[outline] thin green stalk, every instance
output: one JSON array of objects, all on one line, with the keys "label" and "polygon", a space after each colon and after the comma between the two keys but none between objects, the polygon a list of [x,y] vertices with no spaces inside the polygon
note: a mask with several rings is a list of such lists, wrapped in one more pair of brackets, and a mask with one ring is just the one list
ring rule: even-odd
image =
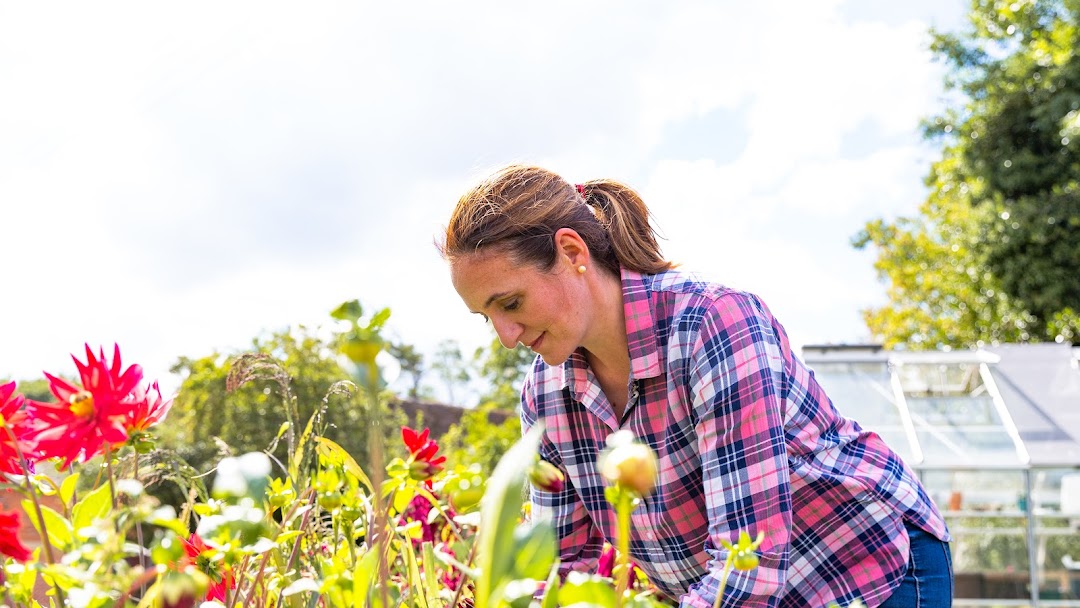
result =
[{"label": "thin green stalk", "polygon": [[624,595],[629,586],[629,550],[630,518],[633,505],[632,497],[624,488],[620,488],[620,494],[616,510],[618,523],[617,552],[618,563],[620,570],[616,590],[616,608],[621,608],[624,602]]},{"label": "thin green stalk", "polygon": [[[137,541],[139,548],[139,565],[146,571],[145,553],[144,548],[145,548],[143,535],[142,523],[141,518],[136,520],[136,531]],[[134,469],[133,474],[135,480],[139,481],[139,465],[138,450],[133,450],[133,465]],[[145,583],[140,588],[140,597],[145,596],[146,592]]]},{"label": "thin green stalk", "polygon": [[115,482],[112,465],[112,454],[111,445],[106,442],[105,457],[112,508],[114,511],[117,507],[117,503],[115,491]]},{"label": "thin green stalk", "polygon": [[[462,577],[455,592],[449,608],[457,608],[459,599],[466,584],[466,574],[461,572]],[[466,559],[465,564],[472,568],[478,545],[477,538],[474,537],[474,542]]]},{"label": "thin green stalk", "polygon": [[723,597],[729,575],[732,569],[734,557],[734,552],[730,552],[725,562],[721,580],[714,603],[714,608],[719,608]]}]

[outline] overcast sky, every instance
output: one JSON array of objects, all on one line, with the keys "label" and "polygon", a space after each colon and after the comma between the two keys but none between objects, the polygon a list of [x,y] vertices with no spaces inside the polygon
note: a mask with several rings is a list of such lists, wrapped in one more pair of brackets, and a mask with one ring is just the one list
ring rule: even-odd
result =
[{"label": "overcast sky", "polygon": [[924,178],[937,152],[919,139],[918,121],[942,107],[942,66],[930,60],[927,29],[962,27],[965,0],[746,1],[646,2],[367,2],[3,3],[0,7],[0,276],[0,378],[75,372],[68,353],[118,342],[127,361],[142,363],[148,376],[175,386],[167,368],[180,356],[196,357],[243,348],[260,332],[302,323],[320,326],[337,303],[358,297],[368,308],[389,306],[391,334],[430,352],[441,339],[457,339],[467,351],[491,339],[482,321],[460,304],[433,244],[463,190],[504,163],[527,162],[549,167],[573,182],[602,177],[621,179],[640,190],[656,216],[667,256],[704,276],[762,295],[798,345],[867,341],[859,310],[883,302],[885,287],[874,278],[872,253],[853,250],[849,240],[869,218],[913,213],[925,195]]}]

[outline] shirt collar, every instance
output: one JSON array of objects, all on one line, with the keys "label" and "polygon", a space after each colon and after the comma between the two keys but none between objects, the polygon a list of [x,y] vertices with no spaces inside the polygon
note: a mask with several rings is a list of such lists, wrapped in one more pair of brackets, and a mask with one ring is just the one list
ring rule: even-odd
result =
[{"label": "shirt collar", "polygon": [[621,274],[624,312],[632,379],[652,378],[661,375],[661,365],[657,340],[655,322],[653,314],[652,285],[655,275],[645,275],[623,268]]},{"label": "shirt collar", "polygon": [[[654,275],[646,275],[621,267],[621,281],[625,322],[632,380],[656,377],[661,375],[660,353],[657,341],[651,289]],[[583,353],[580,349],[572,354],[560,368],[561,384],[580,396],[588,391],[587,364]]]}]

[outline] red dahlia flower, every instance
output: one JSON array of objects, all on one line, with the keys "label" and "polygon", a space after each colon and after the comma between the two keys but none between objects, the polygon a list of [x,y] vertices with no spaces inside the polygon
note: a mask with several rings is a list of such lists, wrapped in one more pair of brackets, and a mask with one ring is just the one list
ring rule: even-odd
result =
[{"label": "red dahlia flower", "polygon": [[19,517],[17,512],[4,512],[0,511],[0,554],[9,556],[19,561],[25,562],[32,557],[32,552],[26,547],[22,543],[18,535],[20,526],[19,523]]},{"label": "red dahlia flower", "polygon": [[67,467],[75,460],[85,461],[97,455],[113,444],[123,443],[127,438],[127,426],[134,403],[132,394],[144,376],[140,365],[132,365],[123,372],[119,348],[115,345],[111,366],[101,349],[98,356],[86,345],[87,364],[72,356],[80,373],[81,387],[46,373],[51,391],[58,401],[54,403],[45,403],[28,400],[27,409],[35,425],[35,439],[42,457],[64,459],[62,467]]},{"label": "red dahlia flower", "polygon": [[421,434],[408,427],[403,426],[401,430],[403,440],[410,453],[409,463],[410,475],[415,480],[428,480],[445,468],[446,456],[435,456],[439,449],[437,443],[429,438],[430,430],[426,427]]},{"label": "red dahlia flower", "polygon": [[131,403],[124,426],[128,434],[140,431],[144,431],[164,420],[171,408],[173,402],[171,398],[167,400],[163,399],[158,382],[156,381],[146,387],[137,387],[133,392],[130,399]]},{"label": "red dahlia flower", "polygon": [[207,545],[197,533],[192,533],[189,538],[183,540],[186,557],[182,560],[182,565],[193,565],[199,570],[208,576],[211,582],[204,600],[211,601],[216,601],[224,603],[228,592],[236,587],[236,583],[231,568],[218,561],[211,559],[214,550]]},{"label": "red dahlia flower", "polygon": [[13,381],[6,384],[0,385],[0,425],[8,427],[0,429],[0,473],[19,475],[25,474],[19,453],[20,449],[30,465],[35,457],[35,450],[31,437],[32,431],[29,414],[22,409],[25,401],[24,396],[14,393],[17,384]]}]

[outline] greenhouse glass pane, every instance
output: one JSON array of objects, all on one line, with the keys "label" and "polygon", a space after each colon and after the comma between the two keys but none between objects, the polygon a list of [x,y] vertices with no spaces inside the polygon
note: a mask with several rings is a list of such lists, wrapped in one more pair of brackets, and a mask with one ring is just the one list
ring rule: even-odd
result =
[{"label": "greenhouse glass pane", "polygon": [[971,362],[958,363],[908,364],[898,366],[897,373],[925,463],[930,464],[972,464],[1003,465],[1021,464],[1014,440],[1010,435],[991,395],[982,378],[979,364]]},{"label": "greenhouse glass pane", "polygon": [[890,376],[887,366],[883,361],[869,363],[819,363],[814,365],[814,373],[819,383],[823,387],[837,409],[844,415],[857,421],[865,428],[875,430],[881,427],[895,426],[902,429],[902,423],[897,406],[895,405]]}]

